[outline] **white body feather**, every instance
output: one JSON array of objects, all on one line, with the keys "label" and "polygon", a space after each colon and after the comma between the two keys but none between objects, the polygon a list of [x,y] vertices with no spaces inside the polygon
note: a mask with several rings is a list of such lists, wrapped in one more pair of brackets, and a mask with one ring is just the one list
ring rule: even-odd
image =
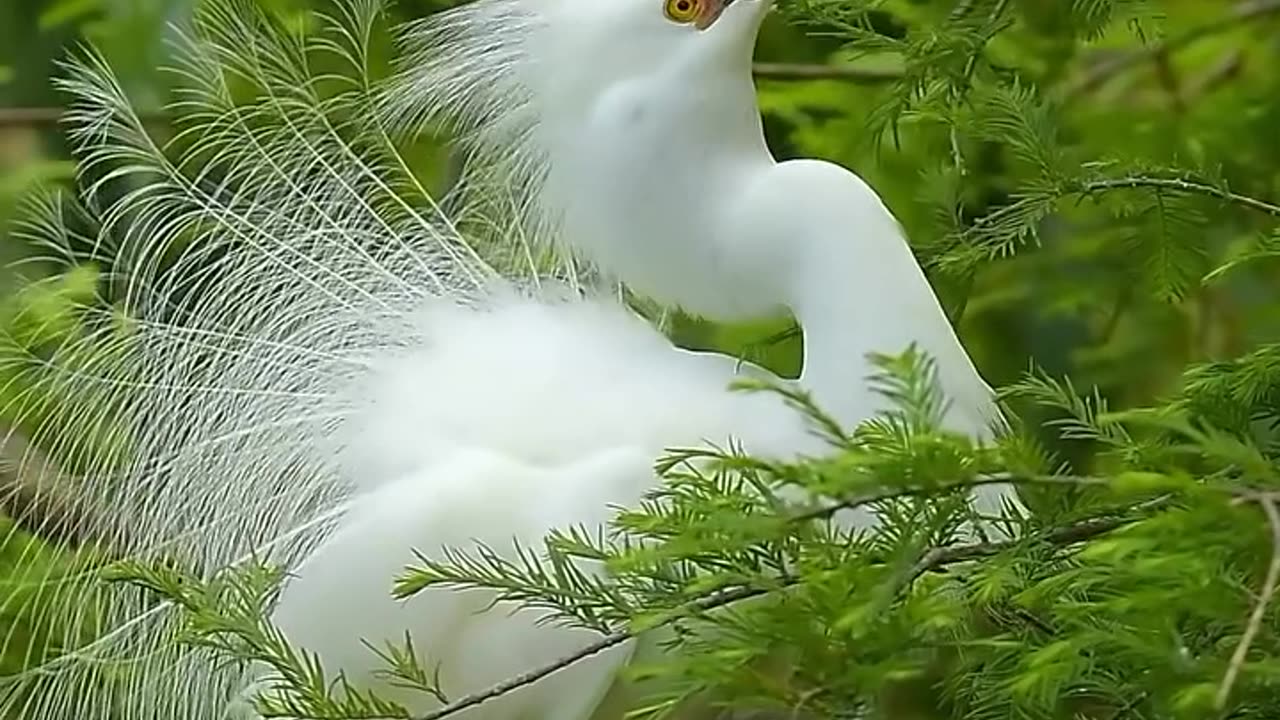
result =
[{"label": "white body feather", "polygon": [[[358,684],[378,684],[365,670],[377,667],[361,638],[375,642],[398,641],[408,629],[417,647],[442,660],[441,685],[454,698],[480,691],[589,645],[595,633],[535,624],[537,611],[480,613],[490,601],[488,592],[429,590],[400,603],[390,599],[391,579],[415,561],[414,550],[432,555],[444,546],[469,548],[477,541],[514,561],[513,539],[529,548],[555,528],[605,527],[617,506],[633,506],[657,484],[651,465],[666,448],[724,444],[731,436],[762,456],[787,457],[826,449],[797,415],[771,394],[726,392],[733,366],[726,358],[679,351],[641,320],[606,301],[554,304],[514,301],[486,313],[446,308],[421,314],[423,335],[449,339],[442,343],[418,342],[371,373],[351,416],[356,433],[345,454],[354,472],[386,479],[377,491],[355,501],[337,530],[298,567],[274,614],[276,625],[333,666],[351,669]],[[566,669],[534,685],[466,712],[466,717],[585,718],[631,650],[628,644]],[[390,691],[410,707],[429,705],[419,693]],[[501,399],[499,412],[483,398]]]},{"label": "white body feather", "polygon": [[335,437],[345,476],[383,480],[417,473],[460,452],[482,451],[528,468],[549,469],[568,466],[599,452],[639,451],[647,472],[664,449],[726,442],[732,435],[767,457],[822,450],[796,415],[771,394],[729,392],[736,364],[732,358],[679,350],[645,321],[607,299],[540,301],[513,296],[480,310],[442,304],[409,315],[411,326],[403,350],[369,360],[368,373],[351,387],[348,413]]}]

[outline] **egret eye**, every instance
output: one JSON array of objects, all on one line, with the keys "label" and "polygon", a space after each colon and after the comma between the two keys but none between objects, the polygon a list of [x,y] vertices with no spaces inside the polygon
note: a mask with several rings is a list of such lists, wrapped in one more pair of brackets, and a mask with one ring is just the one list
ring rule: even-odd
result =
[{"label": "egret eye", "polygon": [[665,0],[664,11],[667,18],[673,22],[681,24],[687,24],[695,21],[700,10],[700,5],[704,0]]}]

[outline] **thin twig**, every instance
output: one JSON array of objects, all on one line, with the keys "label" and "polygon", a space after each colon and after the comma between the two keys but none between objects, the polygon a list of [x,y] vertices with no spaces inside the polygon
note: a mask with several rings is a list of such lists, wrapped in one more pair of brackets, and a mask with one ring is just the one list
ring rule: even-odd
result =
[{"label": "thin twig", "polygon": [[1215,707],[1220,711],[1225,709],[1229,696],[1246,660],[1250,648],[1262,625],[1266,611],[1280,581],[1280,513],[1277,509],[1274,494],[1261,494],[1253,499],[1262,507],[1267,518],[1272,534],[1272,555],[1264,581],[1262,591],[1250,616],[1244,632],[1233,654],[1215,698]]},{"label": "thin twig", "polygon": [[[909,581],[913,581],[926,573],[949,565],[995,555],[1017,546],[1020,541],[987,542],[935,547],[924,554],[911,569],[907,576]],[[1043,537],[1043,541],[1056,546],[1070,545],[1090,539],[1133,523],[1137,520],[1133,518],[1108,517],[1087,520],[1050,532]]]},{"label": "thin twig", "polygon": [[1106,480],[1099,478],[1058,475],[1018,475],[1011,473],[999,473],[990,475],[982,475],[966,481],[895,489],[872,494],[856,496],[842,501],[803,512],[792,517],[790,521],[799,522],[823,519],[843,511],[891,500],[930,494],[938,494],[952,490],[969,489],[990,485],[1011,484],[1038,485],[1103,486],[1111,484]]},{"label": "thin twig", "polygon": [[[620,630],[605,635],[575,652],[533,670],[520,674],[482,691],[468,695],[424,715],[417,716],[412,720],[438,720],[529,685],[590,657],[633,639],[638,634],[630,630]],[[678,621],[690,612],[703,612],[767,594],[768,590],[759,588],[741,587],[718,592],[691,603],[654,627],[662,627]]]},{"label": "thin twig", "polygon": [[604,636],[578,651],[537,669],[516,676],[482,691],[468,695],[424,715],[418,716],[413,720],[437,720],[462,711],[531,684],[587,658],[628,641],[635,635],[629,631],[618,631]]},{"label": "thin twig", "polygon": [[1177,190],[1188,193],[1209,195],[1268,214],[1274,217],[1280,217],[1280,205],[1275,204],[1210,185],[1173,178],[1163,178],[1136,176],[1123,178],[1087,182],[1081,190],[1085,193],[1102,190],[1126,188],[1156,188]]},{"label": "thin twig", "polygon": [[753,74],[757,79],[780,80],[837,80],[861,84],[875,84],[889,82],[902,78],[902,73],[895,70],[879,70],[840,65],[775,63],[754,63]]},{"label": "thin twig", "polygon": [[[1150,188],[1169,189],[1194,194],[1208,195],[1276,217],[1280,217],[1280,206],[1269,202],[1206,184],[1173,178],[1161,178],[1145,176],[1132,176],[1120,178],[1097,180],[1067,185],[1052,199],[1056,201],[1075,195],[1087,195],[1091,193],[1119,189],[1135,189]],[[1009,216],[1015,214],[1028,203],[1036,199],[1025,198],[1001,207],[976,219],[964,234],[992,226]]]}]

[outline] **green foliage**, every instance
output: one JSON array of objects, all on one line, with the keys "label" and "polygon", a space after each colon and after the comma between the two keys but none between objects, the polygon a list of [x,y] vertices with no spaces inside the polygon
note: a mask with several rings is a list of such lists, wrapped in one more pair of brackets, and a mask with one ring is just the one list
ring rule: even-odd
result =
[{"label": "green foliage", "polygon": [[[1274,61],[1274,47],[1256,42],[1275,26],[1277,11],[1264,2],[1231,8],[1194,2],[927,2],[806,0],[781,5],[787,18],[821,34],[810,60],[839,63],[867,74],[813,82],[761,81],[761,99],[775,146],[783,156],[814,155],[835,159],[861,172],[897,213],[985,373],[998,384],[1013,381],[1031,357],[1127,405],[1152,401],[1172,387],[1185,363],[1236,355],[1280,335],[1273,295],[1262,289],[1277,282],[1274,243],[1277,179],[1275,77],[1262,70]],[[767,26],[762,60],[794,60],[795,36],[773,46]],[[799,350],[795,341],[778,352],[790,359]]]},{"label": "green foliage", "polygon": [[[14,426],[30,436],[51,426],[74,438],[98,458],[122,451],[124,440],[119,429],[101,427],[101,419],[87,418],[75,411],[76,402],[84,402],[84,397],[72,398],[68,393],[86,393],[84,385],[67,382],[67,373],[90,370],[96,365],[124,354],[129,331],[128,322],[117,316],[112,327],[97,327],[87,319],[85,309],[98,301],[99,276],[94,266],[85,264],[60,275],[30,283],[0,303],[0,424]],[[77,472],[76,453],[63,453],[57,458],[66,472]],[[98,402],[111,403],[111,393],[100,391]],[[57,446],[59,439],[39,437],[39,441]]]},{"label": "green foliage", "polygon": [[[488,588],[502,603],[548,611],[550,621],[598,630],[606,643],[657,632],[666,651],[661,661],[630,669],[659,692],[647,698],[639,717],[664,717],[695,700],[717,707],[787,712],[806,717],[844,717],[863,709],[875,717],[1270,718],[1280,711],[1276,682],[1280,618],[1269,604],[1280,569],[1280,455],[1187,409],[1187,398],[1202,396],[1206,367],[1188,373],[1184,397],[1125,420],[1114,420],[1095,399],[1080,399],[1065,384],[1030,373],[1016,390],[1040,406],[1069,415],[1055,425],[1063,434],[1100,443],[1112,457],[1106,474],[1090,476],[1048,471],[1052,462],[1028,435],[1015,433],[989,446],[938,429],[941,402],[927,359],[912,353],[880,360],[879,388],[898,408],[845,432],[793,390],[753,386],[746,391],[784,392],[830,440],[835,454],[820,461],[770,462],[732,451],[680,450],[658,463],[665,480],[639,507],[621,511],[607,533],[568,528],[552,533],[540,549],[518,548],[516,562],[488,547],[455,550],[442,560],[421,559],[398,578],[395,593],[406,598],[430,588]],[[321,686],[354,717],[374,717],[376,699],[298,676],[292,648],[263,644],[262,602],[270,571],[253,565],[204,585],[193,578],[160,580],[157,571],[135,566],[119,577],[141,583],[189,608],[189,641],[278,667],[286,680],[275,689],[303,703]],[[1002,538],[977,538],[960,501],[968,491],[988,483],[1012,483],[1027,490],[1028,513],[1011,508],[997,525]],[[838,512],[873,507],[886,521],[874,531],[850,532],[830,523]],[[1228,374],[1253,377],[1266,359],[1252,358]],[[1280,390],[1273,379],[1233,398]],[[231,605],[189,599],[228,592]],[[1154,455],[1141,449],[1154,441],[1165,451]],[[604,566],[600,575],[582,569],[585,564]],[[324,710],[298,717],[337,717]]]},{"label": "green foliage", "polygon": [[[44,482],[32,465],[26,444],[16,443],[11,433],[35,437],[47,445],[57,445],[60,440],[34,434],[46,422],[69,433],[105,457],[114,450],[111,443],[120,441],[119,433],[91,424],[73,412],[66,384],[55,381],[54,363],[65,370],[87,365],[88,359],[66,351],[68,341],[89,332],[82,322],[81,309],[95,298],[96,271],[85,265],[59,277],[27,285],[0,303],[0,490],[5,496],[5,509],[13,508],[12,497],[32,494],[33,488],[22,487],[27,473]],[[70,578],[92,570],[100,561],[92,551],[56,552],[40,533],[52,533],[50,518],[23,518],[21,523],[0,515],[0,575],[4,598],[0,616],[6,640],[0,653],[0,676],[12,675],[66,653],[96,636],[98,629],[90,623],[67,628],[58,619],[70,616],[67,607],[87,607],[92,598],[62,591]],[[64,469],[77,470],[74,464],[63,464]],[[61,489],[70,493],[74,484]]]},{"label": "green foliage", "polygon": [[[880,387],[900,408],[856,428],[839,428],[798,393],[787,396],[833,445],[830,458],[770,463],[730,449],[685,448],[658,462],[665,484],[603,533],[565,527],[508,561],[492,548],[457,548],[438,560],[424,556],[396,580],[400,597],[437,588],[490,588],[507,604],[537,608],[558,622],[598,631],[602,647],[642,633],[674,652],[632,671],[650,692],[641,715],[662,716],[686,701],[776,710],[803,717],[969,718],[1270,718],[1280,716],[1276,587],[1280,493],[1280,146],[1280,74],[1275,73],[1280,2],[1206,3],[1199,0],[790,0],[763,28],[759,60],[837,67],[827,78],[761,78],[760,91],[770,142],[780,156],[822,156],[856,168],[882,194],[902,222],[977,360],[1008,401],[1013,432],[987,447],[937,429],[938,398],[924,357],[881,358]],[[264,620],[280,574],[256,564],[206,580],[163,567],[124,564],[110,574],[171,600],[183,611],[182,642],[274,669],[279,678],[259,700],[258,710],[279,717],[407,717],[402,708],[326,673],[304,649],[290,648]],[[94,281],[84,268],[15,294],[3,314],[2,401],[58,409],[58,398],[37,372],[66,333],[79,333],[74,308]],[[118,39],[109,48],[146,104],[166,94],[152,75],[158,49],[129,47],[170,3],[34,2],[44,30]],[[685,346],[734,350],[786,374],[798,367],[799,337],[785,318],[730,328],[676,316],[671,334]],[[69,166],[31,151],[31,136],[0,129],[0,147],[23,162],[0,179],[0,210],[36,181],[65,179]],[[37,661],[30,654],[58,608],[37,608],[18,583],[4,632],[28,638],[0,660],[7,674]],[[430,653],[406,643],[371,650],[384,659],[387,681],[453,704],[434,680]],[[960,501],[972,489],[994,483],[1016,484],[1023,504],[995,523],[1000,536],[983,539]],[[62,40],[41,34],[25,63],[2,57],[0,88],[8,102],[48,100],[27,67],[42,67]],[[63,561],[30,535],[4,527],[0,577],[17,583],[17,559],[45,552],[51,579]],[[876,508],[887,521],[873,532],[845,533],[828,523],[840,511]],[[308,2],[262,2],[305,33]],[[425,151],[415,172],[440,173],[435,152]],[[438,5],[403,3],[406,16]],[[22,19],[13,3],[0,16]]]},{"label": "green foliage", "polygon": [[[259,689],[252,706],[264,718],[360,719],[410,718],[404,707],[352,686],[342,675],[329,679],[316,656],[291,647],[281,632],[263,620],[285,575],[262,564],[250,563],[245,571],[221,575],[203,583],[161,564],[152,566],[124,560],[106,569],[104,579],[113,582],[130,582],[154,592],[177,606],[184,614],[184,623],[175,640],[206,649],[243,663],[263,663],[278,674],[278,679]],[[411,639],[406,639],[404,647],[369,648],[389,665],[384,675],[402,687],[409,687],[442,699],[435,680],[418,664]]]},{"label": "green foliage", "polygon": [[4,578],[3,592],[5,600],[0,616],[6,632],[6,642],[0,657],[0,675],[8,676],[37,665],[72,649],[95,635],[97,628],[89,627],[76,628],[70,632],[58,620],[68,615],[67,608],[72,603],[88,603],[92,599],[48,591],[62,578],[90,570],[85,558],[74,554],[56,552],[40,539],[25,529],[17,527],[9,518],[0,518],[0,536],[6,539],[0,546],[0,577]]}]

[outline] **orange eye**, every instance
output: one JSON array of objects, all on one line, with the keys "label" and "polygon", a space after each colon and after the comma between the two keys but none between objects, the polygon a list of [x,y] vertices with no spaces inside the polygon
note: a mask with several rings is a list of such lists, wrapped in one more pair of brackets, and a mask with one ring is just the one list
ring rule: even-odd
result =
[{"label": "orange eye", "polygon": [[664,11],[667,18],[673,22],[681,24],[686,24],[694,22],[697,18],[702,0],[665,0]]}]

